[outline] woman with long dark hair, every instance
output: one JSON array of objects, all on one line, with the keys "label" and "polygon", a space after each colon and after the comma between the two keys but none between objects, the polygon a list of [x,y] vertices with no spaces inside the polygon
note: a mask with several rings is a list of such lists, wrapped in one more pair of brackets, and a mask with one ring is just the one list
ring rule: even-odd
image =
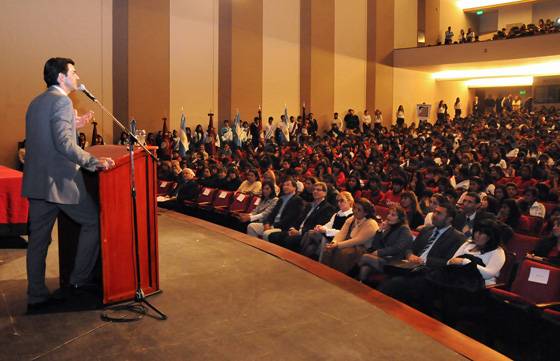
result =
[{"label": "woman with long dark hair", "polygon": [[424,224],[424,216],[422,212],[417,198],[414,192],[409,191],[405,191],[401,193],[400,204],[405,210],[407,215],[408,223],[411,229],[415,229],[420,226]]}]

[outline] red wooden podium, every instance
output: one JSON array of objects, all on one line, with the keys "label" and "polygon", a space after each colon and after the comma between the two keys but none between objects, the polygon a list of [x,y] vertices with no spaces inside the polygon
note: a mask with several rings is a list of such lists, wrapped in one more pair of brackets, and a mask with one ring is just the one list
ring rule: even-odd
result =
[{"label": "red wooden podium", "polygon": [[[106,171],[85,175],[88,190],[99,202],[100,235],[101,249],[100,256],[100,280],[103,291],[103,303],[107,304],[134,299],[136,288],[133,213],[130,185],[130,156],[126,146],[110,145],[101,145],[88,148],[88,152],[97,157],[111,157],[116,163],[114,168]],[[159,280],[156,199],[157,182],[156,164],[140,147],[134,151],[134,158],[137,208],[141,282],[141,286],[146,295],[159,291]],[[62,287],[68,284],[75,257],[79,226],[61,213],[58,230],[59,235],[60,282]],[[157,147],[150,147],[151,152]]]}]

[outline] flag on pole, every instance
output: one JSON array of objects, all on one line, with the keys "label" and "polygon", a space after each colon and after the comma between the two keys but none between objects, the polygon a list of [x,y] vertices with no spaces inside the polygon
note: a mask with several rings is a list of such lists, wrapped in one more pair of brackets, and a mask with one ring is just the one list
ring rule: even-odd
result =
[{"label": "flag on pole", "polygon": [[189,142],[188,138],[186,134],[186,118],[184,112],[182,112],[181,119],[181,121],[179,133],[179,154],[183,157],[184,157],[189,148]]},{"label": "flag on pole", "polygon": [[240,114],[238,109],[234,120],[233,129],[233,136],[235,145],[239,148],[243,147],[242,146],[241,133],[242,132],[241,125]]},{"label": "flag on pole", "polygon": [[283,131],[285,140],[288,144],[290,141],[289,122],[287,107],[286,103],[285,105],[284,112],[284,118]]}]

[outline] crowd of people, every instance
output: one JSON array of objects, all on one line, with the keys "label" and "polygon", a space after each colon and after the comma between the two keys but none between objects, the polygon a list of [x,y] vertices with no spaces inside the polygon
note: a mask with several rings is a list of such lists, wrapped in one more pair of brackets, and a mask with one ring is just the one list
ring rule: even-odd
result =
[{"label": "crowd of people", "polygon": [[[474,269],[470,282],[482,288],[495,284],[505,263],[508,242],[527,217],[540,218],[542,226],[536,233],[542,238],[533,253],[554,262],[560,259],[560,208],[558,204],[560,165],[560,112],[553,108],[531,111],[525,106],[514,108],[495,101],[464,117],[458,111],[452,116],[444,110],[433,124],[426,121],[406,125],[403,107],[398,108],[395,125],[383,126],[381,111],[375,111],[373,121],[366,111],[360,119],[351,108],[342,120],[335,114],[329,128],[321,135],[313,115],[284,118],[276,125],[272,116],[263,128],[259,118],[230,127],[229,122],[216,134],[210,126],[205,132],[199,124],[194,133],[185,130],[189,150],[180,154],[180,132],[162,133],[148,136],[159,149],[159,178],[177,184],[169,193],[181,205],[185,200],[195,201],[202,187],[216,188],[261,197],[261,202],[252,212],[235,214],[236,220],[247,233],[300,253],[378,288],[383,292],[431,314],[434,297],[442,297],[434,280],[443,277],[436,271],[447,264]],[[387,270],[424,269],[422,272],[387,274]],[[375,214],[378,209],[387,209],[386,214]]]},{"label": "crowd of people", "polygon": [[[546,20],[540,19],[537,24],[523,24],[519,26],[514,26],[509,29],[509,31],[505,28],[500,29],[492,36],[492,40],[500,40],[517,38],[538,35],[556,33],[560,32],[560,22],[549,19]],[[444,34],[444,45],[478,42],[479,40],[479,36],[470,26],[467,30],[461,29],[459,34],[457,36],[453,31],[451,26],[448,27]]]}]

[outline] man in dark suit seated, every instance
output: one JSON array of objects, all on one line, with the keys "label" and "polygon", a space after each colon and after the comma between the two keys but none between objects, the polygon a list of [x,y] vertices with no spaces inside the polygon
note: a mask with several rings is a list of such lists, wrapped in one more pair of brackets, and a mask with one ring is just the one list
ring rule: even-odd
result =
[{"label": "man in dark suit seated", "polygon": [[426,271],[432,268],[437,268],[445,266],[447,262],[454,254],[460,246],[464,243],[466,239],[464,235],[451,225],[456,214],[455,206],[449,203],[444,203],[435,209],[432,220],[433,226],[425,227],[416,238],[412,245],[412,249],[408,251],[408,255],[406,260],[410,266],[417,265],[410,272],[403,276],[396,276],[382,283],[379,288],[380,291],[396,299],[412,305],[425,304],[421,302],[423,282],[421,282]]},{"label": "man in dark suit seated", "polygon": [[326,183],[322,182],[318,182],[313,185],[313,202],[310,203],[306,214],[300,224],[296,227],[292,227],[287,231],[272,233],[269,237],[269,241],[295,251],[299,251],[299,247],[303,234],[311,230],[317,225],[321,225],[329,221],[331,217],[336,211],[332,205],[326,201],[327,189]]},{"label": "man in dark suit seated", "polygon": [[279,200],[269,216],[263,223],[254,222],[249,224],[247,228],[247,234],[255,237],[259,236],[268,241],[269,237],[272,233],[284,231],[287,232],[290,228],[299,226],[302,212],[304,208],[304,202],[302,198],[296,194],[297,184],[294,178],[288,177],[282,184],[282,194]]},{"label": "man in dark suit seated", "polygon": [[495,215],[486,211],[480,210],[481,202],[479,194],[475,192],[468,192],[464,197],[461,206],[461,211],[458,213],[453,222],[453,226],[464,234],[468,238],[472,238],[472,231],[475,223],[483,219],[491,218],[491,219],[495,220]]}]

